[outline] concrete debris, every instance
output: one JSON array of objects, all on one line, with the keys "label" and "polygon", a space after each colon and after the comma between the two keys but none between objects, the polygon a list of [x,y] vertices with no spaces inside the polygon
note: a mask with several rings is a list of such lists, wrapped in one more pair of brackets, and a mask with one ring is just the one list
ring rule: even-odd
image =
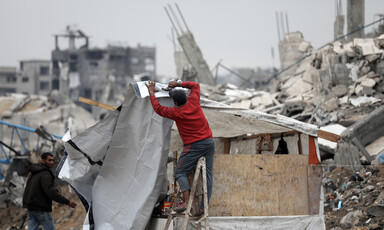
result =
[{"label": "concrete debris", "polygon": [[355,98],[351,98],[350,101],[353,106],[357,107],[361,107],[365,105],[376,104],[374,103],[381,102],[381,99],[379,99],[372,97],[360,96],[362,97]]},{"label": "concrete debris", "polygon": [[384,187],[383,175],[384,177],[384,168],[382,165],[374,167],[372,166],[361,167],[357,172],[343,167],[339,167],[324,172],[323,183],[325,204],[324,205],[326,216],[326,229],[336,229],[339,225],[343,229],[362,229],[363,226],[367,229],[383,229],[384,225],[382,221],[384,214],[384,193],[382,190]]},{"label": "concrete debris", "polygon": [[[244,88],[239,88],[231,84],[219,85],[208,87],[202,83],[202,94],[209,99],[218,101],[236,108],[259,110],[272,114],[280,114],[323,127],[329,125],[337,124],[347,128],[365,117],[371,112],[383,105],[384,94],[384,52],[383,47],[384,37],[361,39],[356,38],[351,42],[346,43],[338,41],[330,44],[323,49],[314,51],[308,42],[304,41],[302,33],[288,33],[280,43],[278,47],[296,49],[296,51],[283,49],[282,66],[287,67],[295,62],[292,57],[300,57],[307,52],[313,52],[308,57],[287,71],[282,73],[279,77],[273,80],[270,88],[264,88],[260,91]],[[348,164],[360,164],[367,161],[358,148],[351,142],[352,138],[347,138],[342,145],[335,148],[322,148],[322,155],[333,158],[337,158],[336,163],[349,156]],[[379,137],[374,137],[369,133],[365,134],[370,141],[362,143],[363,147],[375,141]],[[384,120],[382,116],[376,119]]]}]

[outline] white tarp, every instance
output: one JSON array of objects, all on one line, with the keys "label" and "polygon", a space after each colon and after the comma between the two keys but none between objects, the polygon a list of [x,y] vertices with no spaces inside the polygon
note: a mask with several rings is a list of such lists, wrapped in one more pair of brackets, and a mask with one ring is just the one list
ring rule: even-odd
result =
[{"label": "white tarp", "polygon": [[[209,224],[210,230],[222,230],[245,229],[270,230],[325,230],[325,223],[323,215],[301,215],[297,216],[271,216],[249,217],[209,217]],[[173,229],[177,230],[182,229],[184,218],[178,217],[174,219],[174,227]],[[192,230],[197,229],[196,224],[192,221],[190,221],[187,227],[187,230]],[[201,228],[205,230],[205,224],[206,223],[202,222]]]},{"label": "white tarp", "polygon": [[[166,166],[169,148],[171,128],[173,121],[162,117],[156,114],[153,109],[149,98],[142,98],[148,95],[144,82],[130,85],[125,100],[120,108],[112,113],[106,118],[84,132],[65,143],[65,147],[68,154],[67,158],[62,161],[63,166],[60,171],[59,177],[69,182],[79,194],[88,211],[83,229],[144,229],[151,216],[154,207],[159,197],[167,192],[167,181]],[[167,106],[173,106],[173,101],[167,97],[158,99],[161,104]],[[166,92],[158,92],[156,96],[168,96]]]}]

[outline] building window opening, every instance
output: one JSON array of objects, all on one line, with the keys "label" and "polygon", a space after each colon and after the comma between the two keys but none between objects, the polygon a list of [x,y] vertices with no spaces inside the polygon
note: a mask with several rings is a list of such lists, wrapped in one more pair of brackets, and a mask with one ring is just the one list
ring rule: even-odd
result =
[{"label": "building window opening", "polygon": [[40,81],[40,90],[49,90],[49,82],[42,81],[41,83]]},{"label": "building window opening", "polygon": [[49,75],[49,67],[43,66],[41,66],[40,69],[40,75],[47,76],[45,75]]},{"label": "building window opening", "polygon": [[101,51],[88,51],[86,54],[86,58],[92,60],[99,60],[103,58],[103,52]]},{"label": "building window opening", "polygon": [[29,82],[29,77],[25,76],[23,77],[22,78],[22,82],[24,83]]},{"label": "building window opening", "polygon": [[7,82],[9,83],[13,83],[17,82],[17,80],[16,76],[12,75],[11,76],[7,76]]},{"label": "building window opening", "polygon": [[145,65],[145,70],[148,72],[153,72],[155,71],[155,67],[154,60],[150,58],[146,58],[144,61]]},{"label": "building window opening", "polygon": [[136,57],[132,57],[131,59],[131,63],[134,64],[138,64],[139,63],[139,59]]}]

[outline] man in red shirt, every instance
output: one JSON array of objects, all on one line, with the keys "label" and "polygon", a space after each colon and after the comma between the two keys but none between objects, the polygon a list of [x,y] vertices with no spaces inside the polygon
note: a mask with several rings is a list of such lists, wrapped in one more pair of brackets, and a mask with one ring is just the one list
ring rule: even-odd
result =
[{"label": "man in red shirt", "polygon": [[[167,107],[160,105],[154,94],[155,92],[155,84],[153,81],[149,81],[147,86],[150,95],[150,99],[155,112],[161,116],[174,120],[176,123],[179,133],[184,144],[184,148],[182,153],[180,156],[174,173],[183,193],[183,201],[176,209],[179,213],[187,209],[189,198],[190,188],[187,175],[194,167],[200,157],[204,156],[206,160],[207,184],[208,202],[212,192],[212,183],[213,181],[212,174],[214,150],[214,143],[211,130],[200,105],[200,84],[193,82],[179,82],[173,81],[169,83],[168,87],[170,88],[181,87],[190,89],[190,93],[188,99],[187,99],[185,91],[181,89],[172,89],[169,94],[174,101],[176,107]],[[200,210],[196,213],[201,214],[203,213],[203,203],[200,204]]]}]

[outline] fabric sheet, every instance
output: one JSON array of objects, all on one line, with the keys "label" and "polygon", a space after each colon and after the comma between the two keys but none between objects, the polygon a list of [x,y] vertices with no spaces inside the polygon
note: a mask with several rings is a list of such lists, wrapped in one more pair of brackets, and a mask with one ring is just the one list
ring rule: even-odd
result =
[{"label": "fabric sheet", "polygon": [[[167,180],[166,167],[169,149],[171,128],[174,121],[159,116],[153,110],[149,98],[144,97],[147,89],[143,82],[138,82],[130,85],[125,100],[119,109],[109,114],[106,118],[77,136],[67,141],[64,145],[68,155],[62,164],[63,166],[59,173],[59,177],[68,182],[77,192],[83,201],[88,212],[83,229],[145,229],[150,218],[154,207],[159,197],[166,194],[168,184]],[[160,97],[159,102],[165,106],[173,106],[173,101],[168,97],[166,92],[159,92],[156,96]]]}]

